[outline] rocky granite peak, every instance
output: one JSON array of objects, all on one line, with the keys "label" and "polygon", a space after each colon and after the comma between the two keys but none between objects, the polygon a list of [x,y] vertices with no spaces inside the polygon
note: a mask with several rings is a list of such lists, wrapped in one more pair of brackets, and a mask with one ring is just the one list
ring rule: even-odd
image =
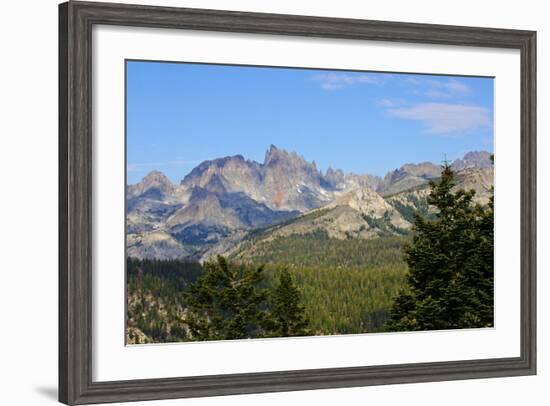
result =
[{"label": "rocky granite peak", "polygon": [[458,171],[470,168],[490,168],[493,166],[493,162],[491,160],[491,154],[486,151],[473,151],[465,154],[462,159],[457,159],[453,162],[451,166],[453,170]]},{"label": "rocky granite peak", "polygon": [[412,176],[425,179],[431,179],[436,178],[440,175],[441,171],[441,167],[430,162],[424,162],[416,164],[412,163],[403,164],[400,168],[393,171],[387,173],[384,178],[385,182],[395,182],[407,176]]},{"label": "rocky granite peak", "polygon": [[271,144],[269,149],[266,152],[263,165],[265,167],[273,166],[274,165],[289,164],[294,167],[300,166],[305,167],[311,168],[312,170],[317,171],[316,165],[315,161],[309,162],[301,155],[298,155],[295,151],[289,152],[284,149],[279,148],[272,144]]},{"label": "rocky granite peak", "polygon": [[129,197],[135,197],[147,194],[151,198],[156,198],[160,200],[166,196],[172,194],[175,190],[176,186],[170,181],[166,175],[159,171],[152,171],[144,177],[140,182],[134,185],[130,185],[128,188],[128,193]]}]

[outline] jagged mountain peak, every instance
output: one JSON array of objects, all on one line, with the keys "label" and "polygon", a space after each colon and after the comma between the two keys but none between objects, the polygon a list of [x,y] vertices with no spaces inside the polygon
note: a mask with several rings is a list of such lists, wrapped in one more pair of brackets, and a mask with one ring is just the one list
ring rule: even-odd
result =
[{"label": "jagged mountain peak", "polygon": [[399,168],[389,173],[385,176],[390,176],[393,178],[397,178],[403,175],[407,174],[415,176],[426,179],[435,178],[439,176],[441,172],[441,166],[435,164],[431,162],[425,161],[420,163],[407,163],[403,165]]},{"label": "jagged mountain peak", "polygon": [[268,166],[276,163],[292,161],[306,164],[310,164],[308,163],[303,156],[299,155],[294,151],[290,151],[290,152],[283,148],[279,148],[272,143],[269,148],[266,152],[264,160],[264,166]]},{"label": "jagged mountain peak", "polygon": [[492,154],[486,151],[472,151],[467,153],[461,158],[457,159],[452,163],[451,168],[456,171],[462,170],[470,168],[489,168],[493,166],[491,159]]},{"label": "jagged mountain peak", "polygon": [[172,183],[167,176],[163,173],[157,170],[152,170],[154,171],[149,172],[146,176],[142,178],[141,183],[149,185],[173,185]]},{"label": "jagged mountain peak", "polygon": [[166,196],[174,192],[176,187],[165,174],[157,170],[149,172],[138,184],[128,186],[128,191],[129,197],[134,197],[144,195],[151,198],[162,199]]},{"label": "jagged mountain peak", "polygon": [[275,153],[280,150],[276,145],[272,144],[271,143],[267,152],[268,154]]},{"label": "jagged mountain peak", "polygon": [[344,172],[340,169],[334,169],[330,166],[326,169],[325,176],[334,176],[332,175],[339,176],[344,176]]},{"label": "jagged mountain peak", "polygon": [[197,166],[183,178],[180,184],[183,185],[194,179],[200,178],[205,172],[210,172],[212,173],[219,172],[219,170],[232,163],[238,165],[246,165],[247,162],[242,155],[234,155],[232,156],[228,156],[211,160],[206,160],[202,162]]},{"label": "jagged mountain peak", "polygon": [[271,144],[269,148],[266,152],[263,165],[265,167],[271,166],[275,164],[287,164],[293,166],[299,166],[308,167],[317,172],[317,168],[315,160],[310,162],[303,156],[294,151],[289,151]]},{"label": "jagged mountain peak", "polygon": [[268,150],[266,151],[263,165],[266,166],[273,162],[275,162],[278,160],[282,159],[287,158],[289,154],[286,150],[277,148],[274,144],[271,144]]}]

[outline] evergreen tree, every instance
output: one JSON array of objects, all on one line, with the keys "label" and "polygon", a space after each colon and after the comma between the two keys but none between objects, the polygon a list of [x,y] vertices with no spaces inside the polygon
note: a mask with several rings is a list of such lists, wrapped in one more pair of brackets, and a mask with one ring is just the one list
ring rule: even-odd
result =
[{"label": "evergreen tree", "polygon": [[407,288],[396,299],[385,329],[389,331],[404,331],[461,328],[488,327],[493,325],[493,197],[487,206],[482,206],[473,202],[475,192],[460,190],[453,193],[454,175],[447,163],[443,168],[439,183],[432,182],[428,203],[436,208],[436,216],[434,220],[429,220],[415,213],[415,232],[412,243],[405,248],[405,259],[409,268]]},{"label": "evergreen tree", "polygon": [[311,334],[308,328],[309,322],[305,315],[305,307],[301,302],[300,293],[294,282],[290,273],[287,269],[283,269],[280,273],[278,283],[274,288],[270,295],[271,313],[265,324],[270,336],[277,337],[302,336]]},{"label": "evergreen tree", "polygon": [[217,260],[208,262],[204,266],[203,274],[190,288],[186,294],[187,308],[187,315],[186,320],[193,340],[215,340],[249,338],[262,337],[264,333],[261,326],[266,317],[266,292],[257,288],[262,276],[263,268],[247,268],[231,266],[223,257],[218,256]]}]

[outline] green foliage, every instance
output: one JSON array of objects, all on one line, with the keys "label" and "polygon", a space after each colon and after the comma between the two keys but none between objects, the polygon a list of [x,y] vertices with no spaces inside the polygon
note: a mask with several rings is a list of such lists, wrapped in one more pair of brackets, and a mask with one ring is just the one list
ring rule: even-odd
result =
[{"label": "green foliage", "polygon": [[143,259],[127,258],[127,281],[131,291],[135,290],[135,286],[139,280],[142,290],[153,292],[164,297],[172,297],[191,283],[195,282],[202,272],[202,268],[200,264],[195,262],[187,262],[176,260]]},{"label": "green foliage", "polygon": [[[399,264],[370,267],[328,267],[292,266],[288,268],[302,297],[306,316],[309,321],[309,328],[314,335],[352,334],[378,331],[384,324],[388,317],[393,302],[393,298],[405,285],[405,279],[407,268],[405,262]],[[269,286],[275,284],[281,269],[281,265],[266,265],[266,279]]]},{"label": "green foliage", "polygon": [[319,230],[313,233],[280,237],[271,240],[258,242],[252,246],[242,255],[238,255],[230,259],[247,263],[253,263],[285,265],[296,267],[360,268],[393,265],[399,266],[403,264],[403,254],[401,249],[404,243],[409,241],[409,237],[397,236],[388,236],[371,240],[357,239],[340,240],[329,237],[326,231]]},{"label": "green foliage", "polygon": [[423,218],[434,219],[435,217],[429,210],[429,205],[426,199],[419,198],[419,197],[412,194],[407,197],[409,204],[405,204],[396,199],[390,202],[395,208],[402,216],[406,220],[411,223],[414,223],[416,214],[420,214]]},{"label": "green foliage", "polygon": [[[142,260],[127,258],[127,312],[128,342],[133,343],[181,341],[188,339],[183,323],[185,303],[182,299],[181,292],[194,282],[202,271],[200,264],[169,260]],[[143,342],[136,330],[140,331],[145,337]]]},{"label": "green foliage", "polygon": [[204,271],[201,277],[193,284],[185,295],[187,303],[187,317],[186,322],[189,327],[192,340],[218,340],[261,337],[265,335],[262,325],[267,316],[267,293],[257,287],[261,279],[263,270],[261,267],[255,268],[236,267],[227,263],[224,257],[218,256],[217,260],[208,262],[204,266]]},{"label": "green foliage", "polygon": [[303,335],[309,334],[308,321],[304,314],[305,310],[300,293],[289,274],[278,279],[278,283],[267,283],[261,267],[239,266],[229,263],[220,256],[216,261],[209,262],[202,266],[198,263],[190,263],[174,260],[149,260],[127,259],[128,312],[127,321],[127,339],[130,344],[156,342],[166,342]]},{"label": "green foliage", "polygon": [[438,183],[432,182],[428,203],[436,208],[436,218],[432,220],[425,218],[417,213],[415,217],[415,232],[412,244],[405,249],[405,259],[409,267],[407,279],[408,288],[397,297],[391,312],[391,317],[386,326],[387,331],[401,331],[485,327],[493,326],[493,197],[485,207],[473,203],[474,191],[451,191],[455,184],[453,171],[446,165],[443,169],[441,178]]},{"label": "green foliage", "polygon": [[311,334],[308,328],[309,322],[305,315],[305,307],[301,302],[301,297],[299,289],[295,285],[290,273],[286,268],[279,273],[278,282],[269,295],[269,299],[271,311],[269,316],[266,321],[265,325],[269,335],[275,337],[303,336]]},{"label": "green foliage", "polygon": [[372,228],[378,229],[382,231],[383,236],[387,237],[395,234],[402,235],[407,235],[409,234],[408,230],[402,229],[395,226],[391,223],[390,214],[387,210],[382,218],[377,218],[363,214],[362,217],[368,224]]},{"label": "green foliage", "polygon": [[256,242],[244,252],[232,259],[251,264],[265,263],[267,282],[268,286],[275,284],[281,269],[288,269],[302,295],[306,313],[312,332],[317,335],[360,333],[379,331],[386,321],[395,296],[404,288],[407,267],[403,259],[402,246],[409,241],[411,237],[399,236],[384,236],[373,240],[353,239],[341,240],[330,238],[325,231],[319,230],[313,233],[294,235]]},{"label": "green foliage", "polygon": [[288,236],[258,243],[251,249],[246,251],[246,258],[240,257],[234,258],[251,264],[265,263],[266,287],[275,285],[283,269],[288,269],[300,291],[312,332],[317,335],[360,333],[378,331],[387,320],[393,299],[404,286],[407,267],[403,259],[402,246],[411,239],[409,237],[389,236],[370,240],[356,239],[340,240],[329,238],[326,232],[319,231],[309,234]]}]

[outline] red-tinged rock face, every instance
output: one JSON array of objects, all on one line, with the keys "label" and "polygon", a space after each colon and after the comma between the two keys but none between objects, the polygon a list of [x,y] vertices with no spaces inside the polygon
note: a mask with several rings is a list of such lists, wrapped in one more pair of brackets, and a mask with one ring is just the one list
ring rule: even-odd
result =
[{"label": "red-tinged rock face", "polygon": [[277,208],[281,207],[282,204],[284,200],[284,192],[280,189],[278,189],[273,199],[273,203]]}]

